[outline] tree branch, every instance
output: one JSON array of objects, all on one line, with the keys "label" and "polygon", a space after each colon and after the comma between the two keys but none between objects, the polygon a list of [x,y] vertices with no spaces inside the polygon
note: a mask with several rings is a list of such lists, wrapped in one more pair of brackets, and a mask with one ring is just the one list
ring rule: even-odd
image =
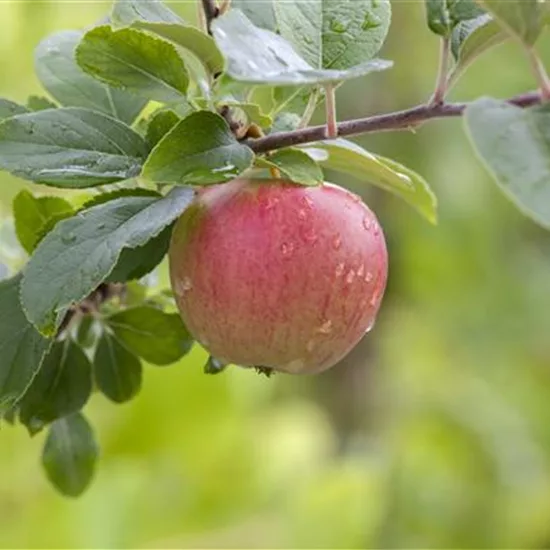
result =
[{"label": "tree branch", "polygon": [[[446,104],[433,104],[421,105],[401,111],[338,123],[338,136],[343,137],[354,136],[373,132],[408,129],[420,125],[429,120],[440,118],[460,117],[469,103],[448,103]],[[246,140],[244,143],[257,153],[263,153],[273,150],[319,141],[326,139],[326,126],[322,125],[293,131],[276,133],[265,137],[253,140]],[[542,99],[539,92],[530,92],[508,99],[508,103],[524,108],[541,103]]]},{"label": "tree branch", "polygon": [[205,16],[207,29],[209,34],[211,34],[211,26],[212,22],[219,14],[219,10],[216,4],[216,0],[202,0],[203,11]]}]

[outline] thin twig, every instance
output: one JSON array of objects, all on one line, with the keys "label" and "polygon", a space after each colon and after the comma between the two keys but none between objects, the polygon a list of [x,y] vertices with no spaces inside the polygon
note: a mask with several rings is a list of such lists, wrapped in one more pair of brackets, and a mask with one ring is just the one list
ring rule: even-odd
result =
[{"label": "thin twig", "polygon": [[[469,103],[450,103],[446,104],[436,104],[420,105],[406,110],[338,123],[338,136],[346,137],[375,132],[408,129],[420,125],[428,120],[441,118],[460,117]],[[244,141],[255,153],[263,153],[273,150],[319,141],[326,139],[326,125],[292,131],[275,133],[260,139]],[[521,107],[528,107],[541,103],[542,99],[541,94],[537,92],[529,92],[506,100],[511,104]]]},{"label": "thin twig", "polygon": [[211,34],[211,25],[213,21],[219,14],[219,10],[216,4],[216,0],[202,0],[203,11],[205,16],[207,29],[209,34]]},{"label": "thin twig", "polygon": [[448,72],[450,53],[450,39],[445,37],[441,39],[440,54],[438,73],[436,81],[434,93],[430,102],[432,104],[440,104],[444,102],[447,91]]}]

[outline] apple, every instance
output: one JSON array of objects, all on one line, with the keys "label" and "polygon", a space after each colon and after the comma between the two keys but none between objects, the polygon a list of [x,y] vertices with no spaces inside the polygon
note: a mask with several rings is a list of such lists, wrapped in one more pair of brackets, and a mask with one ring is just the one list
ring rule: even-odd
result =
[{"label": "apple", "polygon": [[176,223],[169,251],[171,284],[182,319],[195,339],[220,362],[248,367],[261,367],[294,374],[317,373],[330,368],[343,358],[373,326],[386,287],[388,260],[385,239],[377,218],[358,196],[338,186],[328,183],[315,187],[302,186],[283,180],[236,179],[228,183],[202,188],[193,203]]}]

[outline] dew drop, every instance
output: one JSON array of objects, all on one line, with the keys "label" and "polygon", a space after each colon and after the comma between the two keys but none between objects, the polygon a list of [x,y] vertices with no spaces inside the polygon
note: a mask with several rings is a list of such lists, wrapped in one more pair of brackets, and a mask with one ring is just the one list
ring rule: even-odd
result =
[{"label": "dew drop", "polygon": [[306,220],[307,218],[307,214],[305,210],[304,209],[300,209],[298,213],[298,218],[301,220]]},{"label": "dew drop", "polygon": [[324,334],[330,334],[332,330],[332,322],[331,320],[327,320],[319,327],[318,332]]},{"label": "dew drop", "polygon": [[308,353],[312,353],[315,347],[315,341],[316,340],[312,339],[310,340],[309,340],[306,346],[306,348]]},{"label": "dew drop", "polygon": [[335,273],[336,277],[341,277],[344,272],[345,268],[345,267],[344,263],[339,263],[336,268]]},{"label": "dew drop", "polygon": [[367,272],[365,275],[365,281],[368,283],[372,282],[372,281],[374,277],[372,273],[368,271]]},{"label": "dew drop", "polygon": [[341,238],[338,234],[337,236],[335,236],[332,242],[332,245],[335,250],[337,250],[341,248],[342,240],[341,242]]},{"label": "dew drop", "polygon": [[184,277],[182,280],[178,280],[176,284],[176,294],[181,297],[186,293],[192,289],[193,285],[191,279],[188,277]]},{"label": "dew drop", "polygon": [[351,284],[354,280],[356,275],[355,271],[351,270],[350,270],[347,275],[346,278],[346,282],[347,284]]},{"label": "dew drop", "polygon": [[280,248],[283,255],[286,256],[290,256],[292,253],[294,249],[294,245],[291,243],[282,243]]},{"label": "dew drop", "polygon": [[373,225],[371,220],[367,217],[366,216],[363,220],[363,225],[366,230],[369,231],[371,230],[372,226]]},{"label": "dew drop", "polygon": [[271,197],[269,197],[266,202],[265,205],[265,210],[267,211],[271,210],[278,204],[279,200],[279,199]]},{"label": "dew drop", "polygon": [[359,277],[363,277],[364,273],[364,269],[365,269],[363,264],[361,264],[357,272],[357,276]]}]

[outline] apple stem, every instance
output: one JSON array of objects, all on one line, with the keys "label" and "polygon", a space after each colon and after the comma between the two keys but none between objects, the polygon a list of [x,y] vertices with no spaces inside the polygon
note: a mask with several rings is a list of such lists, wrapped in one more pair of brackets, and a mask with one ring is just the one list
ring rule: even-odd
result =
[{"label": "apple stem", "polygon": [[326,84],[325,87],[326,97],[325,101],[326,105],[326,137],[329,139],[334,139],[338,137],[338,128],[336,110],[335,90],[333,84]]}]

